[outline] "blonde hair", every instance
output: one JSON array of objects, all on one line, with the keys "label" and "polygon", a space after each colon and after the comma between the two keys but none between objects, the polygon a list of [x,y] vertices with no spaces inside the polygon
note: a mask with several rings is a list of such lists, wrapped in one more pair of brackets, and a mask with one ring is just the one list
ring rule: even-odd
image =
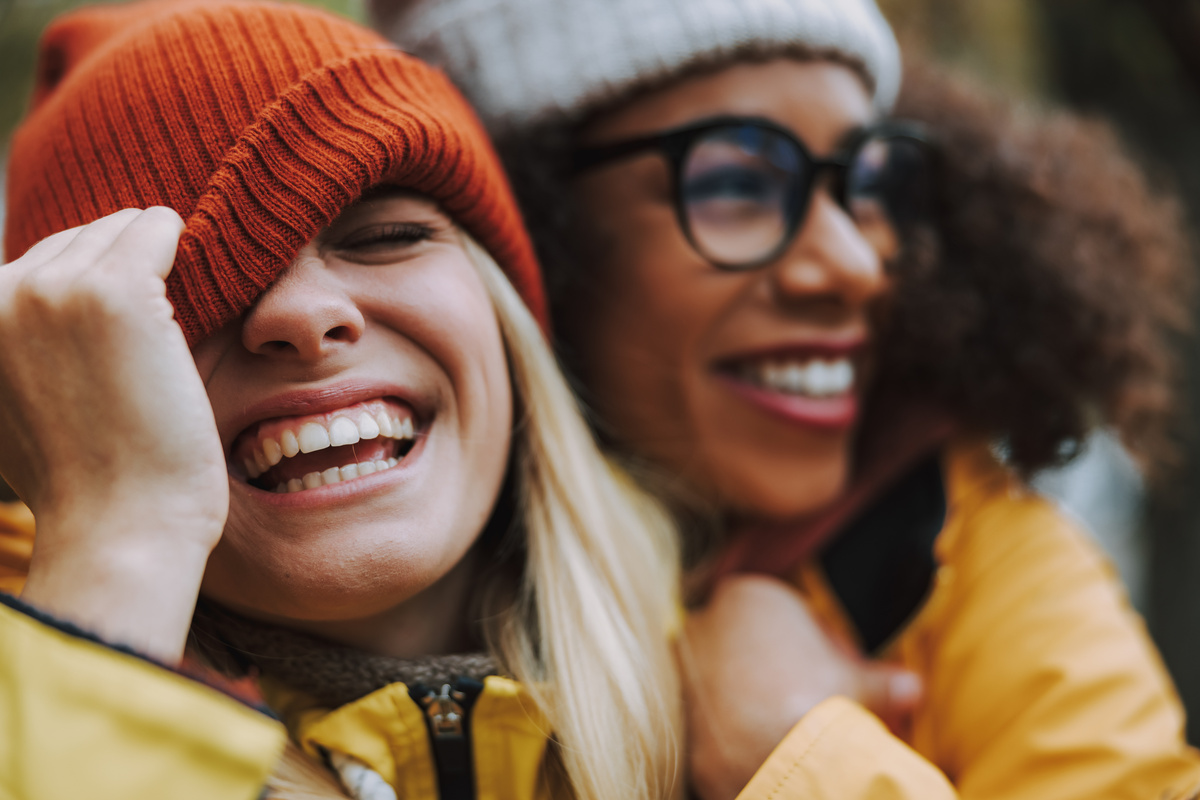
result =
[{"label": "blonde hair", "polygon": [[[524,537],[525,560],[517,588],[484,615],[484,638],[502,665],[527,688],[551,724],[554,742],[544,778],[556,797],[568,790],[578,800],[652,800],[681,796],[682,717],[679,681],[671,641],[679,611],[679,561],[677,537],[665,511],[602,455],[535,319],[491,256],[464,233],[463,246],[489,291],[506,345],[515,402],[513,462],[517,528]],[[346,795],[330,790],[331,783],[304,763],[308,758],[291,745],[270,783],[270,796],[296,800]]]}]

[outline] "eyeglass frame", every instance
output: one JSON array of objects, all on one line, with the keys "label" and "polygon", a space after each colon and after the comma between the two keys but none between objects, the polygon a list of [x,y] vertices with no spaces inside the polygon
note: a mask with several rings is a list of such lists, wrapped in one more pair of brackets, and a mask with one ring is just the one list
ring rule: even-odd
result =
[{"label": "eyeglass frame", "polygon": [[[671,174],[674,211],[681,230],[694,250],[718,269],[734,272],[751,271],[774,261],[790,246],[807,215],[813,197],[823,173],[832,173],[834,177],[830,190],[836,202],[848,211],[845,194],[847,172],[856,154],[868,140],[877,137],[906,139],[918,144],[928,157],[928,165],[933,166],[933,150],[927,129],[918,122],[898,119],[888,119],[853,130],[845,137],[832,157],[824,159],[816,158],[806,144],[790,130],[769,118],[753,116],[723,115],[696,121],[648,135],[620,141],[578,148],[572,153],[571,172],[574,176],[598,167],[651,150],[656,150],[666,158]],[[681,190],[684,163],[696,142],[712,130],[746,126],[758,128],[778,135],[791,142],[811,167],[811,176],[803,202],[789,220],[777,246],[762,257],[748,262],[730,263],[718,261],[705,253],[693,234]]]}]

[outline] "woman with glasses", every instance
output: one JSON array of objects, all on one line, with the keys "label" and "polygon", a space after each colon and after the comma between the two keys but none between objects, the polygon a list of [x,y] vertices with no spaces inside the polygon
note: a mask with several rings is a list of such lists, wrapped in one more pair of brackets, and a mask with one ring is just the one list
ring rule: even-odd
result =
[{"label": "woman with glasses", "polygon": [[888,120],[902,76],[893,33],[870,0],[373,0],[375,23],[407,49],[443,67],[466,92],[499,143],[549,273],[556,331],[601,433],[615,450],[663,475],[659,487],[693,526],[692,574],[704,603],[691,615],[683,661],[689,687],[690,773],[699,796],[1022,798],[1172,797],[1200,780],[1197,759],[1182,740],[1182,710],[1143,628],[1097,550],[1054,506],[1030,491],[1022,476],[1064,457],[1094,425],[1113,424],[1144,453],[1169,396],[1165,337],[1180,315],[1177,286],[1184,263],[1175,213],[1156,200],[1103,134],[1069,121],[1020,126],[1009,112],[924,75],[906,100],[931,126]]}]

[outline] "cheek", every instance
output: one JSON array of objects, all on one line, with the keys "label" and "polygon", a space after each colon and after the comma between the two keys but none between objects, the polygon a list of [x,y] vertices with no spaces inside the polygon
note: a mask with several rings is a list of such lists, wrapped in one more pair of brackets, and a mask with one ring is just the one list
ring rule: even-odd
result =
[{"label": "cheek", "polygon": [[[456,396],[462,439],[461,443],[467,484],[463,491],[485,498],[494,498],[499,488],[508,460],[513,422],[513,396],[503,340],[488,307],[485,315],[474,320],[462,320],[463,326],[472,325],[483,329],[475,331],[475,346],[458,375],[451,378],[457,381]],[[484,515],[491,506],[488,501]]]},{"label": "cheek", "polygon": [[236,320],[228,324],[207,338],[191,347],[191,353],[198,373],[211,396],[212,392],[211,382],[218,377],[218,369],[228,353],[234,351],[240,344],[238,340],[240,327]]},{"label": "cheek", "polygon": [[513,423],[513,396],[506,352],[495,311],[479,276],[468,266],[469,271],[443,277],[447,279],[436,296],[453,299],[453,303],[440,303],[440,313],[431,315],[438,322],[421,343],[441,365],[449,381],[451,402],[446,407],[447,416],[440,421],[440,436],[430,436],[443,467],[436,482],[430,486],[430,495],[443,507],[445,526],[461,539],[475,537],[486,522],[502,484],[509,458]]},{"label": "cheek", "polygon": [[558,321],[564,337],[579,351],[582,371],[591,391],[617,402],[633,402],[644,406],[649,400],[644,394],[626,399],[622,393],[635,388],[641,393],[663,383],[677,384],[680,371],[692,357],[709,326],[713,312],[708,298],[692,295],[698,280],[710,267],[699,259],[679,231],[670,207],[654,204],[639,210],[628,209],[615,220],[606,220],[603,229],[592,232],[596,242],[582,276]]}]

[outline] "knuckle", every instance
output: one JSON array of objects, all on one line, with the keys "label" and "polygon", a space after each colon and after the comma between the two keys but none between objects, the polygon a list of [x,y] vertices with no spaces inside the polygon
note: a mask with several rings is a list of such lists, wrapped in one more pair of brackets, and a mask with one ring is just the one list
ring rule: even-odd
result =
[{"label": "knuckle", "polygon": [[16,282],[12,295],[14,304],[20,307],[28,307],[38,310],[53,308],[62,302],[64,294],[61,280],[56,280],[52,270],[42,269],[29,272]]},{"label": "knuckle", "polygon": [[182,217],[172,208],[165,206],[151,206],[142,212],[142,217],[153,223],[162,225],[165,227],[177,227],[181,228],[184,224]]},{"label": "knuckle", "polygon": [[[112,293],[109,287],[90,270],[79,271],[61,268],[44,268],[28,272],[15,286],[12,299],[14,306],[22,312],[48,318],[60,318],[64,316],[83,314],[93,314],[109,305]],[[53,265],[63,267],[68,265]]]}]

